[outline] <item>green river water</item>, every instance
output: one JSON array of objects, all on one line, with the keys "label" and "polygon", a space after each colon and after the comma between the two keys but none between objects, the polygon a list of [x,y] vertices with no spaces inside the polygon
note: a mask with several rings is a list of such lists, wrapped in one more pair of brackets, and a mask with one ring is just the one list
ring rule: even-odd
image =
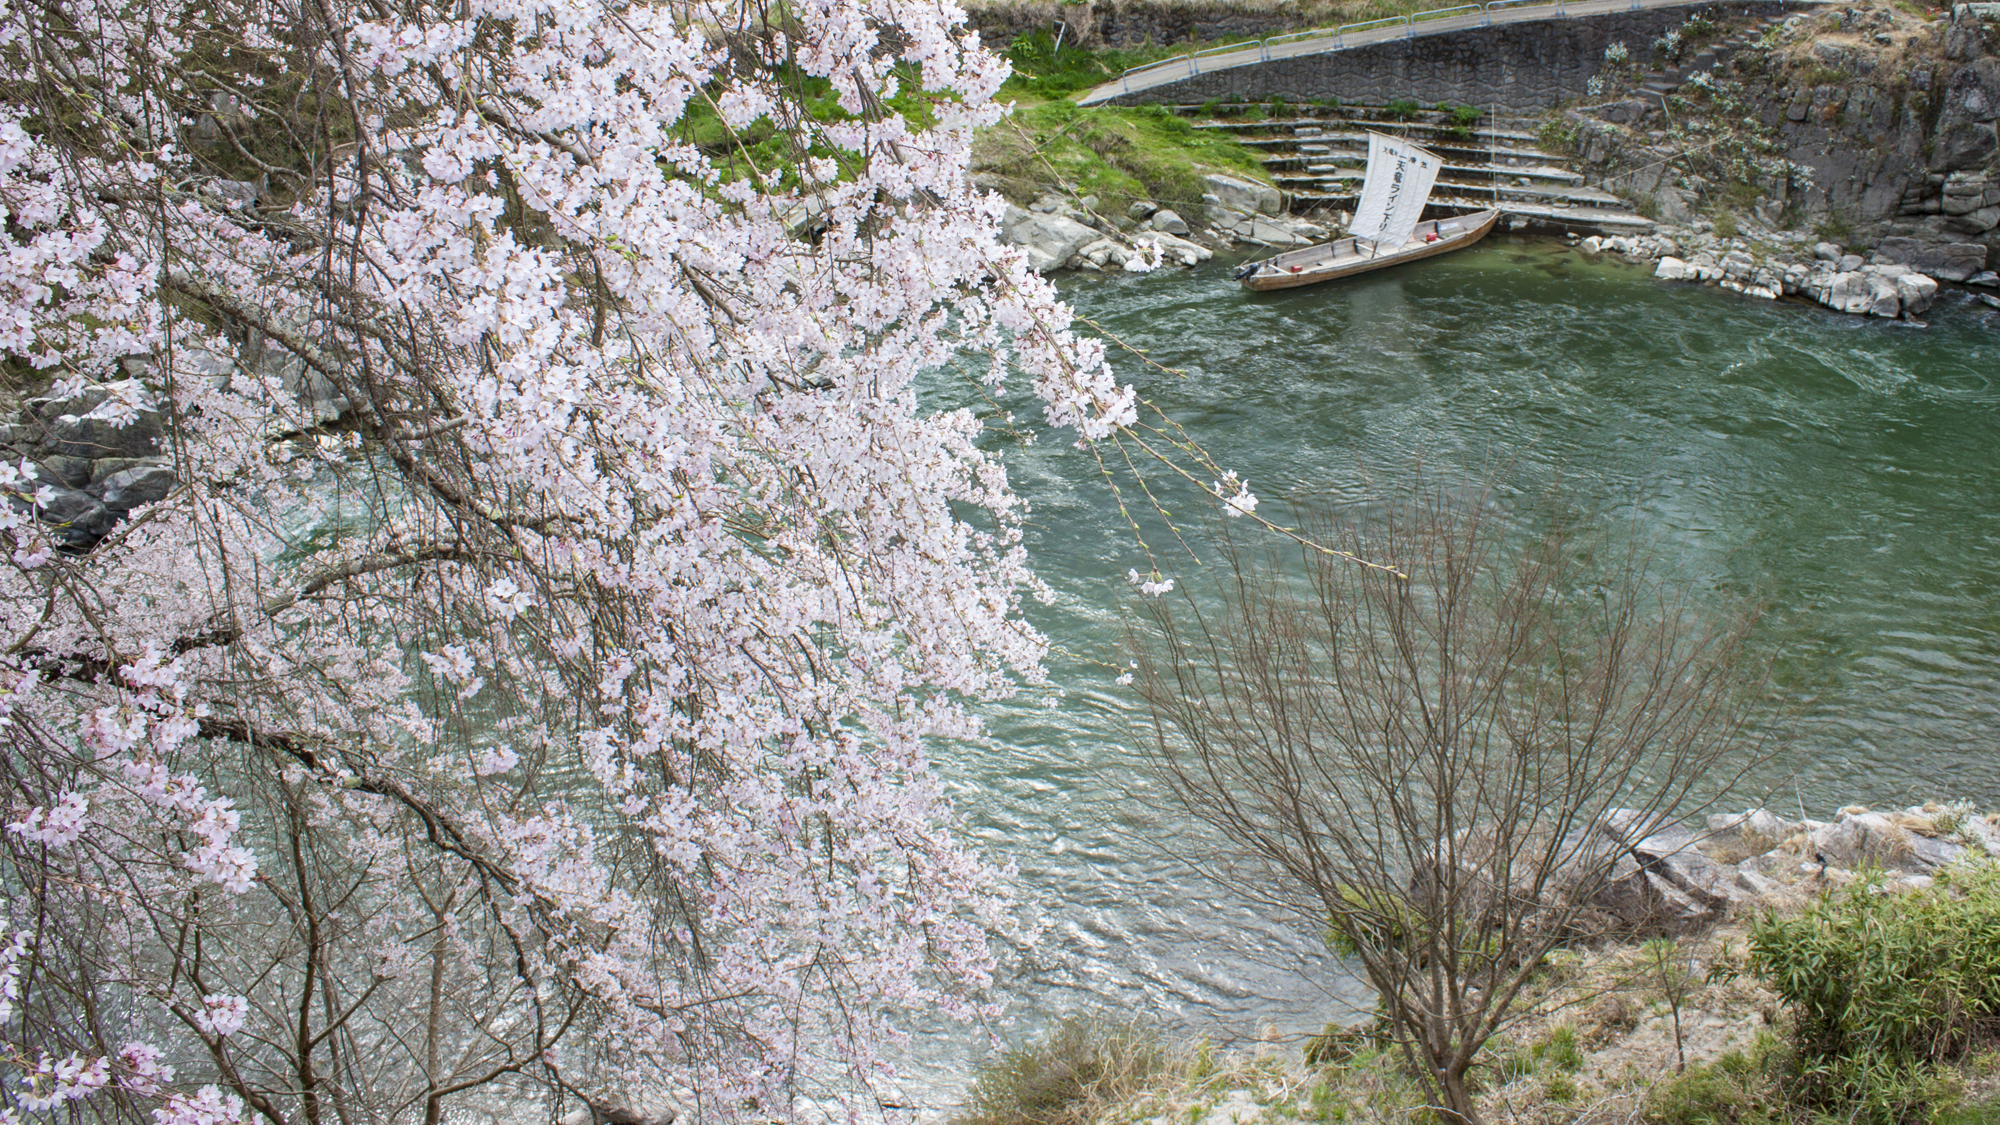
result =
[{"label": "green river water", "polygon": [[[1063,283],[1077,310],[1185,376],[1157,374],[1126,356],[1114,365],[1275,508],[1290,493],[1357,497],[1421,456],[1442,475],[1476,479],[1498,462],[1525,493],[1556,479],[1649,545],[1670,578],[1762,602],[1755,643],[1776,662],[1790,738],[1759,784],[1816,816],[1844,804],[1967,798],[2000,808],[2000,540],[2000,313],[1950,293],[1920,329],[1650,279],[1646,270],[1537,242],[1495,238],[1467,252],[1291,294],[1247,295],[1229,280],[1228,265]],[[1048,924],[1040,940],[1014,948],[1000,987],[1013,1015],[1000,1033],[1017,1038],[1062,1010],[1100,1006],[1235,1040],[1269,1027],[1295,1037],[1365,1001],[1298,920],[1278,917],[1163,857],[1157,845],[1186,839],[1187,827],[1146,811],[1144,781],[1132,771],[1137,700],[1111,680],[1131,591],[1124,574],[1147,565],[1091,461],[1055,439],[1009,454],[1014,484],[1032,505],[1028,547],[1057,600],[1030,613],[1059,647],[1049,667],[1063,694],[992,708],[993,741],[944,763],[967,828],[993,856],[1018,862],[1022,896]],[[926,1037],[918,1101],[948,1104],[988,1030]],[[1153,528],[1163,570],[1186,582],[1200,567]],[[1177,517],[1202,518],[1186,491],[1169,489]]]}]

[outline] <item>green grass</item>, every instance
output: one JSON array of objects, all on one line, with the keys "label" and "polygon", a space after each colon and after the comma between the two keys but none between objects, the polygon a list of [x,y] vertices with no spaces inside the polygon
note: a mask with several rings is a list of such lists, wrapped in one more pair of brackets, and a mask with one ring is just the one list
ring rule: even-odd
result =
[{"label": "green grass", "polygon": [[983,132],[974,149],[975,168],[1004,178],[1009,194],[1024,199],[1054,185],[1065,185],[1079,195],[1098,195],[1102,214],[1121,214],[1132,199],[1149,199],[1174,208],[1199,207],[1204,173],[1219,172],[1268,183],[1270,179],[1255,153],[1221,130],[1202,130],[1158,107],[1079,107],[1067,100],[1017,107],[1012,116]]},{"label": "green grass", "polygon": [[1964,1106],[1937,1116],[1935,1125],[2000,1125],[2000,1099]]},{"label": "green grass", "polygon": [[1049,31],[1039,31],[1017,37],[1000,52],[1007,57],[1015,71],[1001,88],[998,100],[1026,104],[1071,97],[1118,77],[1124,70],[1229,42],[1244,41],[1244,37],[1227,38],[1209,42],[1118,48],[1091,51],[1065,43],[1058,50]]}]

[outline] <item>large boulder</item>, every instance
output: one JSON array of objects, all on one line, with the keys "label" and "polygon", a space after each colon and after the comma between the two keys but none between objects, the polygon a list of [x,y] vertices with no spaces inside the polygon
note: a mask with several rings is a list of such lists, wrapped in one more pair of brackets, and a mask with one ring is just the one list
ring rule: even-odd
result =
[{"label": "large boulder", "polygon": [[1948,281],[1963,282],[1986,269],[1988,250],[1984,244],[1973,242],[1923,243],[1912,237],[1896,236],[1883,239],[1876,250],[1879,260],[1902,264],[1931,277]]},{"label": "large boulder", "polygon": [[1965,846],[1914,832],[1889,815],[1873,812],[1845,813],[1834,823],[1814,831],[1809,839],[1810,855],[1816,862],[1851,869],[1866,867],[1921,874],[1947,865],[1965,856]]},{"label": "large boulder", "polygon": [[1945,219],[1943,224],[1946,229],[1958,233],[1970,235],[1982,234],[2000,225],[2000,206],[1986,206],[1973,211]]},{"label": "large boulder", "polygon": [[150,465],[123,470],[105,479],[102,496],[102,504],[113,513],[123,514],[146,504],[154,503],[166,497],[178,485],[178,479],[173,470],[163,465]]},{"label": "large boulder", "polygon": [[1039,272],[1047,272],[1064,267],[1080,248],[1098,239],[1101,234],[1092,228],[1063,216],[1026,211],[1009,206],[1002,221],[1002,240],[1008,244],[1024,247],[1030,267]]},{"label": "large boulder", "polygon": [[17,510],[29,513],[50,527],[53,538],[66,551],[85,552],[113,529],[118,517],[88,493],[67,487],[39,486],[48,488],[46,503],[35,504],[31,492],[9,491],[7,500]]},{"label": "large boulder", "polygon": [[1279,190],[1268,185],[1245,179],[1221,174],[1208,174],[1203,177],[1204,191],[1217,197],[1224,206],[1247,212],[1275,216],[1283,211],[1283,197]]},{"label": "large boulder", "polygon": [[163,431],[160,415],[153,411],[144,411],[126,424],[119,425],[105,418],[67,414],[56,417],[48,423],[49,450],[53,455],[91,460],[109,457],[133,458],[154,455],[160,451]]},{"label": "large boulder", "polygon": [[1238,228],[1239,236],[1249,241],[1280,249],[1311,244],[1311,240],[1295,232],[1287,226],[1260,219],[1254,219]]},{"label": "large boulder", "polygon": [[1933,302],[1938,289],[1937,282],[1920,274],[1911,273],[1894,279],[1905,315],[1916,315],[1928,310]]},{"label": "large boulder", "polygon": [[1717,920],[1715,912],[1690,896],[1658,872],[1630,857],[1620,858],[1607,879],[1589,901],[1588,906],[1605,917],[1621,936],[1681,936],[1699,931]]},{"label": "large boulder", "polygon": [[1858,271],[1846,271],[1835,274],[1831,281],[1823,303],[1829,307],[1841,312],[1858,315],[1866,313],[1873,298],[1873,288],[1868,278]]},{"label": "large boulder", "polygon": [[1892,320],[1899,316],[1902,310],[1900,293],[1895,279],[1873,274],[1867,275],[1870,293],[1867,311],[1868,315]]}]

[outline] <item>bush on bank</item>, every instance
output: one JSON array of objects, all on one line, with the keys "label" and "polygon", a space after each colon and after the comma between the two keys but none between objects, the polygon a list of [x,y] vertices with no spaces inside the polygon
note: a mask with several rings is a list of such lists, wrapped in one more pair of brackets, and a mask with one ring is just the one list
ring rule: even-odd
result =
[{"label": "bush on bank", "polygon": [[[1956,868],[1928,889],[1887,895],[1871,876],[1824,892],[1790,913],[1766,912],[1749,922],[1749,948],[1709,961],[1711,983],[1743,974],[1777,995],[1780,1010],[1748,1042],[1638,1089],[1634,1106],[1652,1125],[1915,1125],[1980,1125],[2000,1121],[2000,906],[2000,870]],[[987,1065],[956,1125],[1072,1125],[1117,1120],[1202,1121],[1196,1108],[1255,1080],[1167,1050],[1156,1035],[1113,1021],[1081,1017]],[[1323,1122],[1400,1120],[1421,1112],[1426,1102],[1399,1055],[1366,1026],[1330,1029],[1304,1047],[1308,1079],[1277,1084],[1294,1093],[1265,1107],[1274,1114]],[[1482,1097],[1505,1095],[1507,1084],[1533,1077],[1543,1092],[1540,1105],[1492,1108],[1489,1120],[1567,1121],[1608,1092],[1589,1083],[1590,1052],[1611,1046],[1639,1021],[1627,1022],[1607,1040],[1585,1020],[1586,1035],[1563,1023],[1493,1046],[1479,1064]],[[1658,1009],[1659,982],[1613,951],[1595,971],[1561,978],[1602,1007],[1610,988]],[[1155,1112],[1184,1102],[1190,1113]]]}]

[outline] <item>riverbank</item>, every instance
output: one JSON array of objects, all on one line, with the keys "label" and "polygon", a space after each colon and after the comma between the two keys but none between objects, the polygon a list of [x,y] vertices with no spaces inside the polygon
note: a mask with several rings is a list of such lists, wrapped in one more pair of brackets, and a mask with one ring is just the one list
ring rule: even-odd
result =
[{"label": "riverbank", "polygon": [[[1786,939],[1771,922],[1816,910],[1826,918],[1886,896],[1906,896],[1893,909],[1921,911],[1930,899],[1991,895],[1991,880],[1979,881],[2000,851],[2000,816],[1936,802],[1888,811],[1842,808],[1828,821],[1792,820],[1765,808],[1709,818],[1704,832],[1666,832],[1633,844],[1637,868],[1617,881],[1652,885],[1671,895],[1679,886],[1716,895],[1721,911],[1661,915],[1652,926],[1581,939],[1549,956],[1506,1030],[1487,1045],[1477,1070],[1485,1120],[1533,1125],[1580,1122],[1783,1122],[1800,1094],[1785,1088],[1801,1026],[1786,985],[1772,980],[1773,948]],[[1340,1019],[1303,1045],[1268,1038],[1253,1049],[1218,1055],[1203,1039],[1168,1045],[1127,1020],[1069,1020],[1039,1042],[988,1062],[956,1125],[1276,1125],[1283,1122],[1401,1122],[1422,1111],[1426,1098],[1398,1052],[1367,1025]],[[1984,1037],[1943,1053],[1925,1081],[1929,1119],[2000,1109],[2000,1057],[1983,1051]],[[1893,935],[1887,935],[1880,955],[1894,956]],[[1088,1078],[1066,1089],[1064,1076]]]},{"label": "riverbank", "polygon": [[[1067,175],[1051,161],[1015,158],[994,183],[1019,205],[1038,198],[1113,200],[1110,225],[1074,215],[1117,244],[1126,233],[1119,209],[1150,201],[1189,226],[1189,238],[1214,250],[1242,241],[1278,250],[1338,230],[1339,200],[1353,188],[1339,140],[1375,117],[1445,148],[1462,196],[1484,175],[1506,192],[1548,195],[1548,201],[1514,208],[1530,221],[1592,233],[1588,218],[1567,196],[1626,199],[1638,212],[1596,232],[1622,240],[1623,254],[1644,240],[1628,232],[1656,220],[1646,260],[1675,259],[1659,276],[1713,281],[1762,296],[1801,296],[1849,313],[1909,317],[1922,315],[1934,282],[1981,284],[2000,244],[2000,66],[1990,5],[1936,9],[1859,0],[1782,20],[1698,11],[1656,44],[1615,44],[1576,101],[1540,122],[1541,161],[1563,167],[1478,167],[1503,130],[1482,138],[1478,121],[1440,134],[1429,110],[1389,90],[1342,91],[1368,105],[1300,115],[1278,101],[1246,104],[1255,121],[1187,122],[1193,107],[1124,109],[1170,125],[1110,142],[1132,163],[1159,152],[1165,161],[1289,189],[1261,229],[1243,226],[1259,212],[1208,197],[1196,209],[1191,177],[1143,185]],[[1126,59],[1120,50],[1091,51],[1027,37],[1012,50],[1026,85],[1058,97]],[[1020,111],[1050,118],[1087,112],[1047,102]],[[1054,256],[1043,249],[1053,268],[1094,265],[1089,255]],[[1311,206],[1304,228],[1289,226],[1290,213]],[[1171,153],[1194,144],[1204,148],[1195,160]],[[1563,176],[1590,189],[1563,190]]]}]

